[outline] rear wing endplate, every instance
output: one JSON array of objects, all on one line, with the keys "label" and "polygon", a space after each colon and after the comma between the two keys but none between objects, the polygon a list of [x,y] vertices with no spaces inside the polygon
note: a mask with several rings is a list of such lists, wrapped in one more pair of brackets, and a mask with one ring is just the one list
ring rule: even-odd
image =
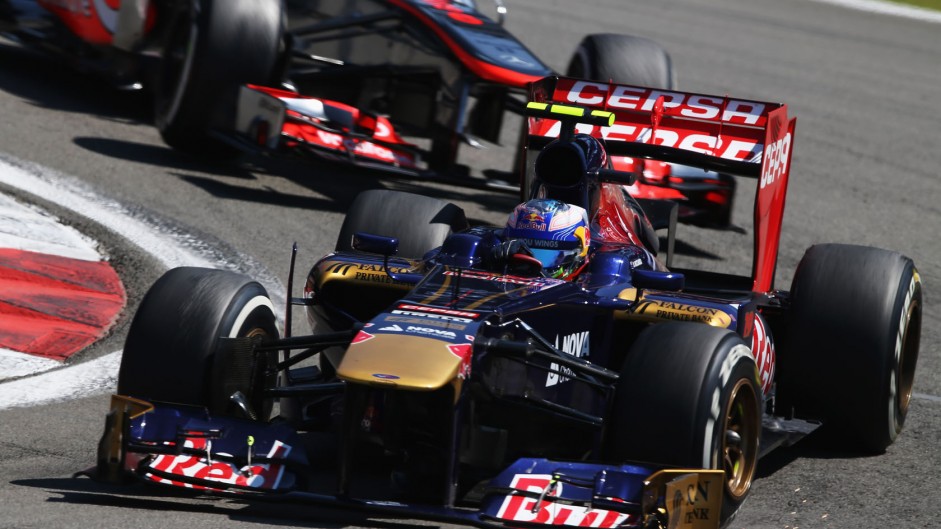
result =
[{"label": "rear wing endplate", "polygon": [[[638,157],[693,166],[708,170],[756,179],[757,185],[754,213],[754,254],[752,272],[752,291],[769,292],[773,286],[793,143],[796,119],[788,118],[786,105],[761,101],[560,77],[548,77],[530,85],[529,100],[536,103],[567,105],[586,108],[586,116],[604,111],[613,114],[613,122],[609,126],[595,122],[579,122],[574,131],[604,138],[608,155]],[[540,149],[562,133],[562,121],[543,113],[528,117],[528,149]]]}]

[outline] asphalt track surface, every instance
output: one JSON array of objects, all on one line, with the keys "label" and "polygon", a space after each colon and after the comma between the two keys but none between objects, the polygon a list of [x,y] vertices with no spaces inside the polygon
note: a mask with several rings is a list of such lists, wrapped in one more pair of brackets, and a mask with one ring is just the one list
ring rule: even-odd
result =
[{"label": "asphalt track surface", "polygon": [[[938,132],[941,114],[941,25],[796,0],[661,0],[657,2],[513,0],[508,26],[549,64],[561,70],[582,34],[617,31],[655,38],[672,52],[682,89],[788,103],[798,122],[777,286],[786,289],[804,249],[817,242],[851,242],[899,250],[913,257],[925,281],[926,305],[915,395],[903,435],[883,456],[867,457],[825,449],[812,438],[763,460],[751,496],[732,526],[739,528],[810,528],[941,527],[941,379],[939,310],[934,300],[941,281],[939,149]],[[402,189],[456,201],[474,220],[500,222],[515,202],[513,196],[422,182],[385,179],[340,168],[254,159],[226,166],[203,165],[166,149],[150,124],[144,98],[111,91],[94,80],[72,74],[58,63],[0,50],[0,149],[6,157],[32,162],[83,182],[97,193],[174,232],[184,232],[223,257],[251,260],[254,270],[268,278],[287,278],[290,243],[300,245],[298,275],[302,278],[308,264],[333,247],[342,215],[357,192],[367,188]],[[149,490],[117,488],[70,476],[92,465],[108,396],[101,394],[62,402],[0,410],[0,527],[226,527],[408,527],[413,522],[368,520],[360,516],[294,505],[246,504],[229,500],[154,495]],[[131,308],[165,266],[164,261],[43,197],[28,197],[102,241],[125,282]],[[751,240],[746,235],[683,230],[679,247],[683,258],[717,268],[747,267]],[[119,351],[129,316],[124,315],[112,336],[74,357],[78,363]],[[506,159],[507,153],[492,149],[467,158],[477,166]],[[735,218],[747,218],[749,195],[743,192]]]}]

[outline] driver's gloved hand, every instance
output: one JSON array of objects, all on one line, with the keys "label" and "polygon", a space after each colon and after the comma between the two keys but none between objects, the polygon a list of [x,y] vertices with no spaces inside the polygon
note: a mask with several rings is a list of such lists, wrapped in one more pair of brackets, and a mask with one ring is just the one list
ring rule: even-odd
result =
[{"label": "driver's gloved hand", "polygon": [[501,269],[506,273],[529,276],[536,276],[541,274],[542,270],[542,264],[534,255],[530,248],[523,242],[519,240],[506,240],[493,247],[491,251],[491,267],[496,270]]},{"label": "driver's gloved hand", "polygon": [[516,254],[521,254],[533,256],[533,254],[529,247],[523,242],[519,240],[506,240],[492,248],[492,262],[499,264],[505,264]]}]

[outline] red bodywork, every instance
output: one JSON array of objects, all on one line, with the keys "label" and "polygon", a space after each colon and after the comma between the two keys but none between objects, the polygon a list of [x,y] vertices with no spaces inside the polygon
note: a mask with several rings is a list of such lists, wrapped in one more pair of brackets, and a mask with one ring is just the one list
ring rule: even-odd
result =
[{"label": "red bodywork", "polygon": [[245,85],[241,99],[240,114],[245,118],[239,120],[243,132],[260,146],[293,148],[302,145],[321,151],[334,153],[352,161],[376,162],[406,169],[417,170],[419,158],[415,151],[416,147],[401,138],[388,118],[363,111],[355,107],[334,101],[306,96],[290,91],[253,85]]},{"label": "red bodywork", "polygon": [[[48,0],[37,0],[38,4],[54,14],[77,36],[87,43],[98,45],[112,45],[114,36],[118,28],[122,0],[88,0],[84,2],[67,2]],[[157,10],[152,2],[147,1],[144,5],[145,21],[144,26],[145,32],[149,32],[153,27],[156,21]],[[135,0],[124,0],[125,2],[133,4]]]}]

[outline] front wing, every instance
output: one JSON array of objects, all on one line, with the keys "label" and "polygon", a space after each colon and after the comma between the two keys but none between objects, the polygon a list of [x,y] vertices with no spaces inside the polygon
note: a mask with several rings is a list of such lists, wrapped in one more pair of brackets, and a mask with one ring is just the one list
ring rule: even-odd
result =
[{"label": "front wing", "polygon": [[240,88],[235,125],[236,135],[243,147],[272,152],[306,153],[330,160],[348,162],[355,165],[414,174],[422,172],[419,149],[401,138],[388,119],[339,102],[306,96],[291,91],[253,85],[244,85]]},{"label": "front wing", "polygon": [[307,458],[304,438],[295,431],[283,425],[225,417],[210,417],[204,409],[156,404],[115,395],[99,447],[97,476],[116,481],[129,474],[149,483],[203,492],[288,500],[372,512],[379,515],[427,519],[483,527],[556,526],[583,527],[674,527],[695,529],[718,528],[724,485],[724,471],[697,469],[666,469],[640,464],[611,465],[532,458],[520,458],[488,481],[477,494],[479,501],[456,505],[429,504],[381,499],[354,498],[315,484],[317,469]]}]

